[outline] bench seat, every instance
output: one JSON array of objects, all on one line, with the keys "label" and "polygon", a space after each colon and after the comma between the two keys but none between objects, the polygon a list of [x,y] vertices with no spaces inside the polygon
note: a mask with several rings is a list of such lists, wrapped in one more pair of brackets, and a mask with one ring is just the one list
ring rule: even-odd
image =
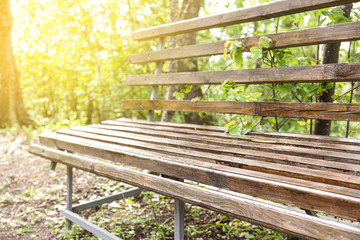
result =
[{"label": "bench seat", "polygon": [[[127,183],[171,197],[195,204],[241,219],[304,238],[349,239],[360,239],[360,227],[349,222],[360,220],[360,157],[360,139],[314,136],[297,134],[270,132],[253,132],[245,136],[231,136],[225,133],[222,127],[146,121],[147,120],[117,119],[93,125],[73,127],[69,130],[61,130],[56,133],[48,133],[40,135],[40,144],[32,144],[29,151],[53,161]],[[141,169],[214,187],[215,189],[201,187],[146,173]],[[347,220],[339,223],[337,218],[323,218],[307,215],[301,209],[323,212]],[[125,168],[123,164],[137,169]]]}]

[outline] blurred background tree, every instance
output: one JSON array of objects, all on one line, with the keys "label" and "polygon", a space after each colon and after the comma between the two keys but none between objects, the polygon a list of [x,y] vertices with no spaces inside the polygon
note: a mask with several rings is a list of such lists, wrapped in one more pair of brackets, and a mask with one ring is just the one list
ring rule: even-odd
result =
[{"label": "blurred background tree", "polygon": [[10,6],[10,0],[0,1],[0,126],[12,126],[17,128],[21,125],[29,125],[33,123],[25,108],[22,96],[22,93],[19,80],[20,74],[16,67],[13,52],[11,36],[11,32],[13,21]]},{"label": "blurred background tree", "polygon": [[[234,10],[241,7],[247,7],[269,2],[269,0],[238,0],[234,1],[198,0],[174,0],[176,8],[170,8],[171,0],[66,0],[11,0],[14,24],[12,30],[15,61],[21,75],[12,70],[13,79],[21,78],[15,101],[21,102],[21,88],[25,105],[39,129],[44,128],[55,129],[80,124],[89,124],[120,117],[129,117],[146,118],[146,112],[123,110],[120,106],[122,99],[149,99],[151,87],[129,87],[124,84],[125,76],[131,74],[153,73],[156,64],[133,65],[128,63],[128,54],[149,51],[157,49],[158,41],[134,42],[131,38],[132,31],[199,15],[201,16]],[[205,43],[262,34],[281,32],[333,24],[329,16],[322,15],[323,10],[331,11],[331,8],[297,14],[246,24],[239,24],[223,28],[213,29],[198,32],[196,38],[184,37],[191,42],[177,41],[178,46],[195,43]],[[262,63],[252,61],[250,53],[244,52],[243,57],[244,61],[239,65],[233,64],[230,58],[225,59],[221,56],[205,57],[181,62],[176,69],[205,71],[210,70],[229,70],[245,68],[268,67]],[[324,53],[324,46],[308,46],[300,48],[291,48],[286,65],[305,65],[321,63]],[[279,101],[298,101],[297,97],[307,102],[316,86],[305,85],[296,85],[276,86],[276,91]],[[252,86],[238,86],[239,90],[237,98],[243,101],[254,101],[271,96],[271,86],[265,84]],[[280,131],[308,133],[312,121],[300,119],[278,119],[281,126]],[[195,89],[202,100],[226,100],[222,86],[204,86]],[[358,61],[359,41],[350,43],[340,44],[339,62]],[[349,102],[351,83],[337,83],[332,99],[338,102]],[[235,116],[229,115],[201,114],[196,116],[200,121],[223,126]],[[346,128],[346,122],[336,122],[331,125],[331,135],[343,135]],[[28,123],[28,115],[22,113],[25,108],[21,104],[16,104],[19,125]],[[175,113],[172,121],[181,122],[189,121],[189,115],[185,113]],[[10,115],[5,113],[8,105],[2,100],[0,108],[0,120],[6,118],[10,119]],[[358,3],[351,9],[350,18],[353,21],[357,20],[360,12]],[[1,13],[1,41],[3,41],[7,26]],[[159,99],[166,98],[167,87],[159,87]],[[8,92],[8,86],[2,82],[0,88],[4,93],[0,95],[1,100]],[[356,123],[350,123],[351,136],[356,136]],[[358,87],[354,90],[353,102],[359,102]],[[2,67],[1,71],[9,71],[8,64],[3,65],[3,56],[0,63]],[[267,127],[275,127],[275,119],[267,118],[269,123]],[[164,63],[163,72],[169,71],[169,63]],[[156,112],[156,120],[160,120],[162,112]],[[176,9],[177,16],[170,14],[171,9]],[[168,93],[168,97],[173,97],[175,93]],[[288,89],[296,90],[293,95]],[[165,47],[171,47],[171,40]],[[16,89],[16,79],[12,84]],[[179,93],[187,93],[178,88]],[[3,6],[0,11],[5,11]]]}]

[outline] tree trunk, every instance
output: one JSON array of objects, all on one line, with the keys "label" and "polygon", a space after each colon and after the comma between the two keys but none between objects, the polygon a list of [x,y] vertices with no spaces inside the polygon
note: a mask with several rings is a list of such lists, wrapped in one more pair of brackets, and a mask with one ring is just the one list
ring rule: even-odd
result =
[{"label": "tree trunk", "polygon": [[[331,43],[325,45],[324,51],[323,64],[338,63],[339,53],[341,43]],[[320,135],[324,135],[329,136],[331,127],[331,121],[329,120],[317,120],[316,119],[315,124],[314,134]],[[333,102],[332,96],[334,95],[335,89],[335,82],[333,86],[333,87],[325,92],[321,95],[319,96],[318,101],[319,102]],[[338,7],[343,10],[343,15],[348,18],[349,18],[352,7],[352,4],[348,4],[344,5]],[[323,87],[325,87],[327,83],[323,83]]]},{"label": "tree trunk", "polygon": [[11,126],[19,128],[20,125],[29,125],[34,123],[30,118],[24,106],[19,80],[20,74],[16,68],[11,41],[11,36],[12,18],[10,6],[10,0],[2,0],[0,3],[0,75],[0,126]]},{"label": "tree trunk", "polygon": [[[171,17],[170,21],[173,22],[187,19],[191,18],[198,17],[201,4],[201,0],[186,0],[182,1],[181,9],[180,9],[178,0],[171,0],[170,5],[170,15]],[[179,72],[198,71],[196,60],[188,60],[187,62],[183,61],[169,61],[169,72]],[[196,44],[196,40],[197,32],[193,33],[185,34],[182,35],[171,37],[169,43],[169,48],[173,48],[183,46]],[[165,99],[174,99],[173,94],[182,88],[182,86],[169,86],[167,89]],[[194,86],[191,92],[185,95],[185,99],[191,99],[202,94],[201,89]],[[175,112],[165,111],[162,114],[162,121],[171,121]]]}]

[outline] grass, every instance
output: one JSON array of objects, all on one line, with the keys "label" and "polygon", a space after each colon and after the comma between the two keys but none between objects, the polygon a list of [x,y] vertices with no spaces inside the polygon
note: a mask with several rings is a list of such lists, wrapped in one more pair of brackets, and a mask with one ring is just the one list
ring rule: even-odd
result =
[{"label": "grass", "polygon": [[[93,223],[106,229],[110,232],[123,239],[173,239],[174,232],[173,228],[174,220],[173,216],[174,200],[157,194],[152,192],[143,192],[140,196],[134,197],[104,205],[98,209],[86,210],[80,214]],[[287,239],[295,239],[293,238],[271,230],[220,214],[195,206],[188,204],[185,219],[185,234],[187,239]],[[98,239],[90,235],[84,230],[76,226],[69,232],[64,232],[65,226],[63,221],[62,226],[53,226],[63,228],[62,234],[66,235],[66,239]],[[102,181],[102,188],[107,189],[114,189],[114,181]],[[124,188],[123,184],[119,184],[120,188]]]}]

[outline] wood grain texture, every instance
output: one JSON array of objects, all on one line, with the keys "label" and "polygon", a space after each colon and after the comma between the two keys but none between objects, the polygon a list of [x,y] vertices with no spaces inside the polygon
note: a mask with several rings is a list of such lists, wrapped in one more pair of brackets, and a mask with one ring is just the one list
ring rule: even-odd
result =
[{"label": "wood grain texture", "polygon": [[[269,173],[330,184],[340,186],[348,187],[360,190],[360,177],[355,175],[359,169],[354,163],[352,166],[353,172],[348,174],[341,172],[333,172],[327,171],[325,163],[322,169],[315,169],[298,166],[286,163],[294,162],[291,157],[283,154],[277,154],[265,153],[276,160],[276,156],[280,159],[286,157],[290,160],[284,164],[278,163],[274,163],[270,161],[261,161],[262,157],[258,155],[260,159],[256,160],[252,159],[249,155],[264,154],[264,152],[251,150],[247,150],[245,145],[243,149],[220,147],[214,144],[204,144],[177,140],[171,140],[172,143],[166,144],[169,140],[152,137],[147,141],[141,141],[137,135],[125,134],[121,134],[105,130],[81,129],[82,131],[65,130],[60,132],[61,134],[115,144],[168,154],[171,156],[180,156],[201,161],[230,163],[241,168],[260,172]],[[310,161],[306,161],[309,166],[314,165]],[[336,161],[331,163],[336,166]],[[210,151],[207,149],[217,149]]]},{"label": "wood grain texture", "polygon": [[[138,119],[120,118],[115,121],[121,123],[130,123],[130,126],[137,125],[146,126],[150,126],[155,128],[163,126],[174,127],[166,130],[167,131],[176,131],[175,129],[181,132],[185,129],[187,133],[196,132],[205,135],[210,134],[206,136],[214,136],[214,132],[218,136],[224,136],[234,138],[238,138],[241,136],[230,136],[224,133],[225,130],[224,127],[202,125],[186,123],[160,122],[151,122],[144,120]],[[304,134],[297,133],[275,132],[263,132],[255,131],[248,134],[250,136],[266,136],[279,139],[289,139],[312,142],[315,142],[327,144],[329,143],[344,144],[351,146],[360,146],[360,139],[354,138],[349,138],[329,136],[325,136]],[[104,121],[103,124],[108,124],[108,121]],[[115,122],[111,122],[111,124],[116,124]],[[218,134],[223,133],[225,134]]]},{"label": "wood grain texture", "polygon": [[331,150],[341,152],[356,153],[360,153],[360,146],[353,144],[352,145],[341,142],[335,137],[334,143],[326,140],[321,141],[321,138],[317,141],[310,142],[307,140],[302,139],[302,134],[297,138],[281,138],[280,136],[276,137],[276,133],[273,135],[260,134],[263,132],[254,132],[259,134],[256,137],[251,134],[245,135],[230,135],[224,132],[226,128],[222,128],[222,131],[206,131],[194,128],[188,128],[187,124],[183,124],[185,128],[159,125],[148,125],[137,122],[127,122],[108,120],[100,124],[89,125],[88,127],[92,127],[127,132],[140,133],[145,135],[160,136],[164,136],[168,138],[192,140],[199,142],[215,142],[216,144],[230,146],[235,146],[235,141],[246,142],[275,144],[280,146],[284,145],[302,147],[306,149],[316,149]]},{"label": "wood grain texture", "polygon": [[248,69],[236,70],[222,71],[190,72],[168,73],[157,75],[146,74],[140,75],[130,75],[126,77],[126,85],[182,85],[186,84],[193,85],[216,84],[220,84],[226,80],[229,80],[239,84],[252,84],[275,83],[293,83],[316,82],[350,82],[360,80],[360,63],[341,63],[339,64],[333,64],[291,67],[269,68]]},{"label": "wood grain texture", "polygon": [[[340,148],[346,146],[347,150],[353,148],[353,146],[341,145],[322,144],[314,143],[314,147],[309,143],[301,142],[287,139],[283,141],[275,138],[252,138],[244,136],[240,138],[236,138],[229,137],[225,138],[213,136],[204,136],[200,134],[183,132],[181,133],[168,131],[156,130],[152,128],[130,127],[118,125],[114,126],[108,125],[92,125],[88,127],[80,127],[72,128],[72,130],[81,131],[92,132],[100,134],[124,137],[148,142],[163,143],[167,145],[174,145],[179,146],[179,144],[185,141],[184,147],[188,146],[195,148],[199,146],[201,150],[205,146],[212,146],[213,152],[222,152],[222,149],[230,148],[235,152],[226,151],[238,156],[254,159],[300,166],[309,166],[313,168],[326,169],[330,171],[340,171],[349,172],[353,175],[360,174],[360,166],[357,164],[360,160],[358,156],[359,152],[349,151],[352,153],[357,153],[344,156],[345,151],[336,151]],[[143,136],[148,136],[144,141]]]},{"label": "wood grain texture", "polygon": [[304,103],[282,102],[237,102],[215,101],[192,101],[188,100],[184,101],[168,100],[158,100],[154,101],[148,100],[122,100],[122,108],[126,109],[149,110],[158,110],[192,112],[221,113],[238,114],[256,116],[266,116],[292,118],[324,119],[329,120],[356,121],[360,121],[360,104],[352,103],[353,104],[343,103]]},{"label": "wood grain texture", "polygon": [[[346,41],[360,40],[360,22],[352,22],[350,23],[337,24],[324,27],[319,27],[272,34],[265,35],[273,40],[273,43],[270,47],[270,49],[295,47],[330,43]],[[211,43],[192,45],[171,49],[166,49],[159,51],[148,52],[133,54],[129,55],[129,63],[142,64],[157,61],[176,60],[188,58],[200,57],[223,54],[225,41],[220,41]],[[252,47],[257,46],[259,39],[262,35],[258,35],[245,38],[233,39],[231,41],[242,41],[247,51]]]},{"label": "wood grain texture", "polygon": [[[83,133],[76,131],[63,131],[62,134],[94,140],[136,148],[140,148],[141,151],[146,150],[150,152],[159,152],[164,153],[163,157],[169,156],[181,156],[190,159],[198,159],[199,161],[232,163],[235,166],[245,169],[253,170],[258,172],[275,174],[281,176],[285,176],[317,182],[330,184],[338,186],[342,186],[360,190],[360,177],[354,175],[354,172],[347,174],[340,172],[329,172],[327,167],[331,167],[329,161],[329,165],[323,164],[323,168],[315,169],[288,164],[302,161],[292,161],[290,156],[288,156],[288,162],[282,163],[265,162],[260,160],[254,160],[246,157],[256,150],[254,151],[241,149],[240,153],[245,157],[235,157],[225,154],[234,149],[234,153],[239,152],[233,148],[229,149],[223,147],[223,150],[208,152],[206,146],[211,149],[221,148],[216,145],[197,144],[194,142],[185,142],[175,141],[171,144],[166,144],[167,138],[162,143],[157,139],[152,138],[153,142],[150,140],[146,143],[141,142],[137,137],[131,138],[131,136],[122,138],[123,136],[119,134],[110,135],[110,131],[103,130],[96,132],[105,136],[99,136],[92,133],[97,131],[91,129],[87,132]],[[358,171],[358,166],[351,164],[352,170]],[[335,169],[338,162],[331,162]],[[311,163],[310,158],[307,162],[308,165],[316,165]],[[276,154],[266,153],[271,156],[275,158]],[[286,156],[281,154],[276,156],[279,158]],[[188,147],[194,144],[194,148]],[[316,158],[311,160],[315,162]],[[307,159],[302,159],[303,162]],[[134,141],[133,139],[138,139]]]},{"label": "wood grain texture", "polygon": [[222,192],[210,190],[168,179],[109,164],[96,160],[33,144],[30,148],[31,152],[40,156],[86,171],[115,180],[120,181],[152,191],[207,208],[219,212],[247,221],[258,224],[296,236],[304,238],[341,239],[358,239],[360,236],[360,230],[358,227],[323,219],[319,219],[296,212],[262,202],[258,202],[230,195],[226,195]]},{"label": "wood grain texture", "polygon": [[345,0],[319,0],[315,1],[311,0],[282,0],[278,1],[267,3],[252,7],[239,9],[231,12],[196,18],[162,25],[133,32],[132,38],[135,40],[145,40],[160,37],[182,34],[217,27],[222,27],[237,24],[262,20],[268,19],[281,16],[329,7],[336,6],[357,1]]},{"label": "wood grain texture", "polygon": [[[56,135],[56,137],[46,137],[46,141],[52,142],[49,144],[55,144],[61,148],[70,151],[102,158],[128,165],[147,169],[180,178],[193,180],[198,182],[218,187],[237,191],[254,196],[281,202],[300,207],[320,211],[325,211],[330,214],[344,217],[352,219],[357,219],[360,215],[359,209],[360,197],[352,197],[320,190],[283,183],[276,181],[277,177],[273,175],[273,180],[267,180],[261,177],[260,172],[256,178],[244,175],[221,171],[199,165],[201,164],[210,165],[196,161],[188,160],[174,161],[175,157],[170,160],[149,155],[144,155],[124,146],[117,146],[113,144],[106,144],[84,139],[73,137]],[[245,172],[250,170],[236,169],[239,171]],[[223,167],[224,166],[213,164],[211,166]],[[345,192],[347,188],[343,188]],[[253,171],[253,174],[257,173]]]},{"label": "wood grain texture", "polygon": [[[169,152],[157,151],[155,149],[135,147],[130,145],[123,145],[115,143],[118,139],[109,140],[108,137],[106,141],[94,140],[90,138],[82,138],[70,136],[58,135],[57,136],[45,135],[40,138],[43,145],[62,149],[87,155],[98,156],[103,154],[101,158],[128,165],[150,170],[179,178],[187,179],[218,187],[222,187],[234,190],[240,188],[241,192],[249,194],[253,196],[261,196],[271,199],[278,198],[267,191],[253,189],[251,188],[255,183],[246,182],[246,184],[250,184],[248,188],[236,183],[228,185],[228,181],[217,181],[223,179],[220,177],[211,177],[211,179],[204,177],[193,172],[193,167],[207,168],[212,174],[213,170],[217,170],[226,175],[228,173],[244,176],[251,178],[256,178],[260,182],[263,180],[268,180],[278,186],[275,182],[287,184],[287,188],[293,186],[299,186],[314,190],[319,190],[351,197],[359,198],[360,194],[360,190],[351,188],[310,181],[297,178],[262,172],[224,165],[215,164],[214,162],[208,162],[203,159],[199,160],[192,157],[185,157],[174,154],[173,156]],[[179,166],[185,166],[185,170],[179,171]],[[291,200],[293,205],[298,205],[293,202],[298,200]],[[237,179],[239,184],[244,182],[241,180]]]}]

